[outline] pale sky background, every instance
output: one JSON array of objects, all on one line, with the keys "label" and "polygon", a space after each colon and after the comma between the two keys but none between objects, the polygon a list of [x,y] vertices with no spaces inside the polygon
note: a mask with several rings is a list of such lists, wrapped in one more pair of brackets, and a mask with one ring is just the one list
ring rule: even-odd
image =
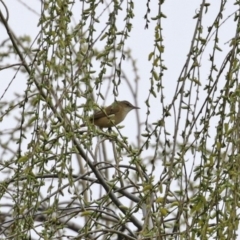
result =
[{"label": "pale sky background", "polygon": [[[165,89],[164,91],[167,104],[171,100],[175,91],[175,86],[181,70],[186,59],[196,21],[193,17],[198,10],[201,1],[197,0],[194,1],[186,0],[177,1],[173,0],[168,0],[162,5],[163,13],[168,17],[162,20],[165,50],[164,55],[165,65],[168,69],[165,73],[163,82]],[[135,17],[132,22],[133,26],[130,38],[127,41],[127,46],[131,49],[133,57],[137,60],[137,66],[139,70],[140,84],[138,99],[141,109],[140,113],[143,121],[145,118],[146,109],[144,102],[148,94],[151,63],[147,60],[149,54],[153,49],[153,40],[155,21],[149,22],[149,29],[144,29],[145,21],[143,17],[146,12],[146,1],[134,1],[135,5]],[[38,30],[36,27],[38,22],[38,16],[27,9],[18,0],[8,0],[6,2],[9,12],[9,24],[16,35],[30,35],[33,39],[37,36]],[[223,50],[228,48],[228,44],[224,44],[234,35],[235,28],[231,27],[232,17],[219,29],[221,30],[219,45]],[[23,92],[25,88],[24,80],[19,73],[12,83],[10,87],[2,100],[6,100],[11,98],[13,92]],[[213,1],[208,9],[207,15],[203,17],[205,23],[204,28],[205,34],[208,27],[216,16],[216,12],[220,9],[217,1]],[[1,97],[5,89],[14,76],[12,70],[5,70],[0,72],[0,78],[2,78],[0,95]],[[40,1],[33,0],[31,1],[22,1],[40,14]],[[229,7],[226,9],[224,19],[237,9],[230,0]],[[150,5],[151,9],[150,17],[154,17],[156,14],[157,1],[151,1]],[[201,81],[203,86],[210,69],[201,69]],[[126,60],[122,66],[129,76],[131,76],[131,70],[129,64]],[[155,99],[152,96],[151,103],[151,108],[155,108],[158,106],[159,98]],[[157,113],[154,109],[154,113],[150,118],[154,121],[160,118],[161,112]],[[124,86],[118,91],[120,92],[119,99],[126,99],[126,94],[123,92]],[[6,38],[6,33],[2,26],[0,26],[1,36],[0,40]],[[203,57],[204,64],[205,66],[210,54],[205,53]],[[126,127],[123,131],[129,132],[127,121],[131,121],[128,117],[125,123]],[[74,15],[78,20],[78,10],[73,8]],[[107,102],[108,104],[112,102],[111,94]],[[226,51],[223,51],[220,55],[224,56]],[[220,56],[219,63],[223,60]],[[15,58],[12,62],[18,62]]]},{"label": "pale sky background", "polygon": [[[193,17],[199,9],[201,1],[181,0],[182,1],[168,0],[162,6],[162,11],[168,18],[162,18],[163,34],[165,50],[163,57],[168,70],[164,72],[163,82],[164,88],[165,104],[169,104],[175,92],[176,84],[182,68],[187,56],[196,22]],[[144,16],[146,12],[146,1],[134,1],[135,7],[135,17],[132,21],[133,27],[130,38],[128,38],[126,46],[131,49],[133,57],[136,59],[140,77],[138,97],[139,113],[141,117],[141,121],[144,122],[146,117],[146,108],[145,101],[147,97],[150,86],[149,81],[151,66],[151,62],[148,61],[148,55],[153,49],[153,40],[155,21],[150,21],[148,29],[144,29],[145,23]],[[31,11],[27,10],[23,3],[40,14],[40,1],[36,0],[20,2],[16,0],[9,0],[6,2],[9,12],[9,24],[16,35],[30,35],[33,41],[38,33],[37,25],[39,16]],[[12,78],[13,80],[10,87],[1,100],[6,101],[12,98],[14,92],[22,93],[25,89],[25,78],[19,73],[15,77],[15,72],[9,69],[0,72],[1,85],[0,92],[1,97]],[[220,34],[219,45],[224,52],[218,52],[219,58],[216,62],[219,68],[228,49],[229,44],[225,44],[234,36],[234,26],[231,17],[220,29]],[[209,7],[207,14],[203,16],[203,30],[206,35],[207,27],[211,25],[216,16],[216,14],[219,10],[219,5],[218,1],[213,1]],[[151,103],[149,123],[155,122],[161,118],[162,113],[159,107],[160,98],[158,93],[157,99],[151,96],[150,104]],[[203,88],[206,83],[210,65],[209,58],[209,52],[205,51],[202,60],[205,68],[201,68],[200,79]],[[132,123],[135,114],[131,112],[124,122],[125,127],[122,131],[123,135],[127,136],[134,141],[136,135],[129,135],[133,130]],[[126,100],[132,101],[131,95],[129,95],[124,84],[119,87],[119,100]],[[224,12],[223,21],[236,10],[236,6],[233,6],[233,2],[230,0],[228,6]],[[156,16],[157,12],[157,0],[150,2],[151,13],[150,11],[149,18]],[[123,61],[123,68],[129,77],[133,74],[129,61]],[[173,118],[169,118],[169,121],[165,123],[170,133],[173,129]],[[1,129],[9,128],[10,124],[8,117],[1,125]],[[0,26],[1,35],[0,40],[6,38],[6,33],[2,26]],[[76,6],[73,11],[77,23],[79,17],[78,8]],[[108,105],[113,101],[114,97],[111,92],[106,101]],[[205,98],[205,92],[202,91],[198,107],[200,107],[202,102]],[[11,62],[19,62],[16,58]],[[207,48],[211,50],[212,43]],[[102,29],[100,22],[99,29]],[[183,116],[183,125],[185,120]],[[102,43],[99,43],[100,48]],[[224,84],[224,78],[222,83]]]},{"label": "pale sky background", "polygon": [[[187,54],[189,50],[196,21],[193,17],[199,9],[201,1],[197,0],[166,0],[162,6],[163,12],[168,18],[162,20],[165,51],[163,55],[165,60],[165,65],[168,69],[165,73],[163,80],[164,87],[165,103],[170,103],[175,92],[176,83],[185,62]],[[138,98],[138,105],[141,109],[139,111],[142,123],[146,117],[146,107],[144,103],[148,95],[151,64],[148,60],[148,55],[153,49],[153,41],[155,22],[149,22],[149,29],[144,29],[145,23],[144,16],[146,13],[146,1],[138,0],[134,1],[135,7],[135,18],[132,20],[133,28],[127,41],[127,46],[131,49],[133,57],[137,60],[137,67],[140,78]],[[37,36],[38,32],[37,26],[38,20],[38,16],[32,12],[27,10],[23,4],[16,0],[5,1],[9,11],[9,24],[14,33],[18,36],[23,35],[30,35],[32,40]],[[235,27],[232,16],[228,21],[226,21],[220,29],[219,47],[224,51],[218,53],[219,58],[216,62],[219,68],[228,50],[229,45],[228,41],[234,36]],[[12,98],[14,92],[22,93],[25,89],[25,80],[19,72],[1,101],[7,101]],[[211,1],[207,14],[203,16],[203,24],[205,36],[207,32],[207,27],[211,25],[214,20],[219,9],[219,1]],[[135,119],[135,113],[131,113],[124,122],[125,127],[121,131],[124,136],[128,136],[131,142],[135,142],[136,132],[131,124]],[[151,114],[149,123],[154,122],[160,119],[162,113],[159,104],[160,101],[159,96],[155,99],[151,96]],[[1,88],[0,86],[0,97],[2,96],[7,86],[14,77],[15,73],[11,70],[0,71]],[[210,65],[209,58],[209,52],[206,51],[203,56],[202,61],[207,68],[201,68],[201,77],[202,89],[206,83]],[[233,5],[234,1],[228,1],[222,22],[238,8]],[[40,1],[36,0],[27,1],[21,0],[40,14]],[[149,18],[156,16],[158,4],[156,0],[152,0],[150,3],[151,12]],[[0,124],[0,130],[13,127],[14,123],[8,118]],[[119,88],[119,99],[123,100],[127,98],[125,91],[124,86]],[[124,61],[122,66],[130,77],[132,69],[128,66],[128,62]],[[6,38],[7,35],[2,25],[0,25],[0,41]],[[172,133],[173,127],[173,123],[170,119],[166,124],[168,130]],[[76,17],[76,22],[79,18],[77,8],[73,8],[73,12]],[[107,100],[108,105],[112,102],[113,97],[111,94]],[[216,135],[214,125],[212,131],[212,136]],[[202,102],[205,96],[204,93],[199,97],[203,97]],[[16,58],[12,62],[19,62]],[[222,79],[223,86],[226,79]],[[201,107],[201,98],[198,106]],[[211,44],[207,48],[211,50]]]}]

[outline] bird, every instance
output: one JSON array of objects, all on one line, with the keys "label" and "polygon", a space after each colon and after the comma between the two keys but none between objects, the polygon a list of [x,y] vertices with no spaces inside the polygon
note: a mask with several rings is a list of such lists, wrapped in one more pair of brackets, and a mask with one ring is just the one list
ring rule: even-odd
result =
[{"label": "bird", "polygon": [[[109,106],[97,111],[91,116],[89,117],[89,121],[100,128],[110,128],[117,125],[122,122],[130,111],[134,109],[140,109],[140,108],[133,105],[129,102],[125,100],[123,101],[115,101]],[[85,127],[87,123],[83,123],[80,127]]]}]

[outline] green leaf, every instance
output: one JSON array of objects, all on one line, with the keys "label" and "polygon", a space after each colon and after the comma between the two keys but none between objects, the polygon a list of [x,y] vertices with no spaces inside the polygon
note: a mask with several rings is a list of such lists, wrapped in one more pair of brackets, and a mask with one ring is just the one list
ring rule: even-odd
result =
[{"label": "green leaf", "polygon": [[158,75],[154,70],[152,73],[155,80],[159,80]]},{"label": "green leaf", "polygon": [[151,52],[148,57],[148,61],[150,61],[152,58],[154,54],[154,52]]},{"label": "green leaf", "polygon": [[18,163],[24,163],[29,160],[29,155],[27,154],[23,156],[18,159]]}]

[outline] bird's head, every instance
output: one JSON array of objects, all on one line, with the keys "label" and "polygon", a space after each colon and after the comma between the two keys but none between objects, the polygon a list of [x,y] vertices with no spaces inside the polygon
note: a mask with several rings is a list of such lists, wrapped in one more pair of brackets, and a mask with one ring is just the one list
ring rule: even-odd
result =
[{"label": "bird's head", "polygon": [[117,102],[120,107],[122,108],[125,113],[127,113],[134,109],[140,109],[140,108],[133,105],[129,102],[125,100],[123,101],[119,101]]}]

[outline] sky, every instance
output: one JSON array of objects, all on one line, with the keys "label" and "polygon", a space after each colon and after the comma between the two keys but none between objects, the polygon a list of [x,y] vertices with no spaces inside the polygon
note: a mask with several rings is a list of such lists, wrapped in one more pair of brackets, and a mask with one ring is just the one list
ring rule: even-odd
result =
[{"label": "sky", "polygon": [[[167,17],[162,21],[165,50],[164,56],[168,70],[166,73],[166,78],[175,79],[178,77],[184,61],[188,52],[191,39],[196,22],[193,18],[199,8],[201,1],[191,1],[187,0],[179,1],[170,0],[164,3],[162,9]],[[151,22],[148,29],[144,29],[145,25],[144,15],[146,14],[146,3],[143,1],[135,3],[135,16],[133,20],[133,28],[131,33],[131,37],[127,40],[127,45],[133,53],[133,55],[137,61],[140,72],[141,80],[146,82],[149,78],[149,74],[151,65],[147,60],[150,53],[153,47],[153,35],[155,24],[154,20]],[[8,0],[7,5],[9,12],[9,22],[15,34],[20,35],[30,35],[34,39],[38,33],[37,23],[40,12],[40,1],[36,0],[28,2],[22,2],[15,0]],[[204,16],[205,28],[211,24],[216,16],[216,9],[218,12],[219,8],[217,1],[209,6],[207,14]],[[228,34],[222,34],[223,39],[219,39],[224,43],[227,42],[232,35],[229,31],[234,33],[234,27],[230,28],[232,22],[230,18],[222,27],[222,31],[228,31]],[[150,6],[151,10],[150,14],[150,18],[156,16],[156,1],[151,1]],[[223,19],[232,13],[237,9],[229,2],[229,6],[226,10]],[[37,14],[27,10],[23,3],[27,4],[39,14]],[[78,19],[77,9],[74,8],[73,11]],[[3,33],[2,38],[7,35]],[[21,14],[24,12],[28,14]],[[183,9],[180,12],[179,9]]]},{"label": "sky", "polygon": [[[162,19],[163,35],[165,50],[163,54],[165,66],[168,68],[164,73],[163,83],[165,88],[164,91],[166,102],[170,102],[175,92],[176,83],[188,53],[192,35],[195,27],[196,22],[193,18],[199,8],[201,1],[195,1],[185,0],[181,1],[167,0],[162,6],[162,11],[168,17]],[[146,107],[144,103],[148,95],[149,85],[149,80],[151,68],[151,62],[147,60],[149,55],[153,48],[153,40],[155,21],[150,21],[148,29],[144,29],[145,25],[144,15],[146,14],[146,1],[134,2],[135,10],[135,16],[133,20],[133,28],[131,33],[131,37],[127,40],[127,48],[131,49],[132,55],[136,60],[140,78],[140,86],[138,95],[138,99],[143,119],[146,112]],[[16,35],[30,35],[33,40],[38,34],[37,24],[40,11],[40,0],[24,1],[10,0],[6,3],[9,10],[9,24]],[[228,47],[227,41],[233,36],[235,29],[231,26],[232,22],[230,18],[221,28],[222,34],[221,33],[220,45],[223,50]],[[5,94],[3,100],[11,98],[12,94],[17,91],[22,92],[25,88],[24,81],[19,73],[16,78],[12,81],[11,86]],[[213,21],[219,8],[217,1],[213,1],[209,7],[207,13],[204,17],[204,30],[206,33],[208,27]],[[0,96],[4,93],[4,90],[15,75],[11,70],[0,72],[0,77],[4,79],[1,89]],[[156,1],[151,1],[149,18],[156,16],[157,6]],[[225,11],[224,19],[236,10],[231,1]],[[124,70],[131,79],[132,70],[128,60],[123,63]],[[203,86],[210,68],[205,69],[201,69],[202,72],[201,79]],[[125,86],[121,86],[119,92],[119,99],[123,100],[126,96],[125,91]],[[151,100],[151,106],[154,110],[159,104],[159,97]],[[79,20],[78,7],[74,7],[73,11],[76,21]],[[158,114],[151,114],[150,118],[154,121],[160,118],[161,112]],[[203,63],[207,66],[206,62],[209,57],[207,50],[203,57]],[[6,36],[5,31],[1,25],[1,40]],[[111,104],[113,97],[111,94],[106,104]],[[221,56],[218,63],[222,62]],[[224,50],[222,54],[224,57]],[[17,62],[15,58],[13,61]]]},{"label": "sky", "polygon": [[[167,69],[164,73],[163,81],[165,102],[170,103],[175,91],[177,81],[186,59],[192,39],[191,38],[197,21],[192,17],[198,12],[201,2],[198,0],[183,0],[179,1],[173,0],[166,0],[162,6],[162,10],[166,17],[162,19],[163,35],[163,42],[165,49],[163,55],[164,59],[164,63]],[[131,32],[131,36],[127,41],[126,48],[131,49],[132,54],[136,61],[137,67],[139,71],[139,81],[138,104],[141,121],[145,122],[147,109],[145,102],[148,95],[150,86],[149,82],[151,67],[151,63],[148,59],[149,54],[153,49],[154,41],[153,37],[154,33],[155,21],[150,21],[148,29],[145,29],[145,23],[144,16],[146,13],[146,5],[147,1],[134,1],[135,9],[135,18],[132,20],[133,28]],[[9,23],[13,32],[18,36],[23,35],[30,35],[33,41],[37,35],[39,30],[37,27],[40,10],[40,1],[36,0],[26,1],[9,0],[5,3],[9,11]],[[216,63],[220,66],[229,48],[229,41],[234,35],[235,27],[231,14],[238,8],[233,5],[233,1],[228,1],[222,18],[223,24],[220,31],[219,45],[223,51],[218,53]],[[16,92],[23,93],[26,87],[26,81],[20,73],[16,74],[11,70],[0,71],[1,86],[0,91],[1,102],[8,101],[13,98]],[[220,7],[218,1],[211,1],[211,5],[208,7],[207,12],[203,19],[203,36],[207,34],[207,29],[213,22]],[[210,38],[210,43],[202,57],[202,63],[205,67],[201,68],[200,79],[203,88],[206,83],[209,72],[209,53],[214,40]],[[135,118],[135,113],[129,113],[131,114],[124,122],[125,127],[121,130],[124,136],[128,136],[132,143],[136,138],[136,129],[134,130],[132,123]],[[161,108],[159,108],[160,94],[155,98],[151,97],[151,114],[149,118],[149,123],[155,122],[161,118]],[[126,89],[126,85],[122,85],[119,89],[119,100],[127,100],[132,101],[131,95]],[[157,13],[158,1],[154,0],[150,2],[150,9],[149,18],[155,17]],[[15,122],[11,119],[7,118],[0,126],[0,130],[14,127]],[[130,78],[134,77],[129,61],[124,61],[123,66],[124,70]],[[76,23],[80,17],[78,10],[80,6],[76,1],[76,7],[72,8]],[[0,25],[0,41],[6,38],[7,35],[2,25]],[[170,120],[166,124],[168,130],[172,133],[174,121]],[[201,93],[198,107],[200,107],[205,98],[204,92]],[[105,104],[110,104],[114,98],[111,92]],[[219,91],[224,84],[224,78],[218,86]],[[214,126],[212,129],[212,136],[216,135]],[[180,126],[184,128],[184,116]],[[102,43],[96,44],[100,49]],[[18,59],[12,59],[13,62],[18,62]],[[5,89],[10,86],[5,94]],[[101,30],[101,21],[99,24]],[[213,125],[217,123],[217,118],[216,121]]]}]

